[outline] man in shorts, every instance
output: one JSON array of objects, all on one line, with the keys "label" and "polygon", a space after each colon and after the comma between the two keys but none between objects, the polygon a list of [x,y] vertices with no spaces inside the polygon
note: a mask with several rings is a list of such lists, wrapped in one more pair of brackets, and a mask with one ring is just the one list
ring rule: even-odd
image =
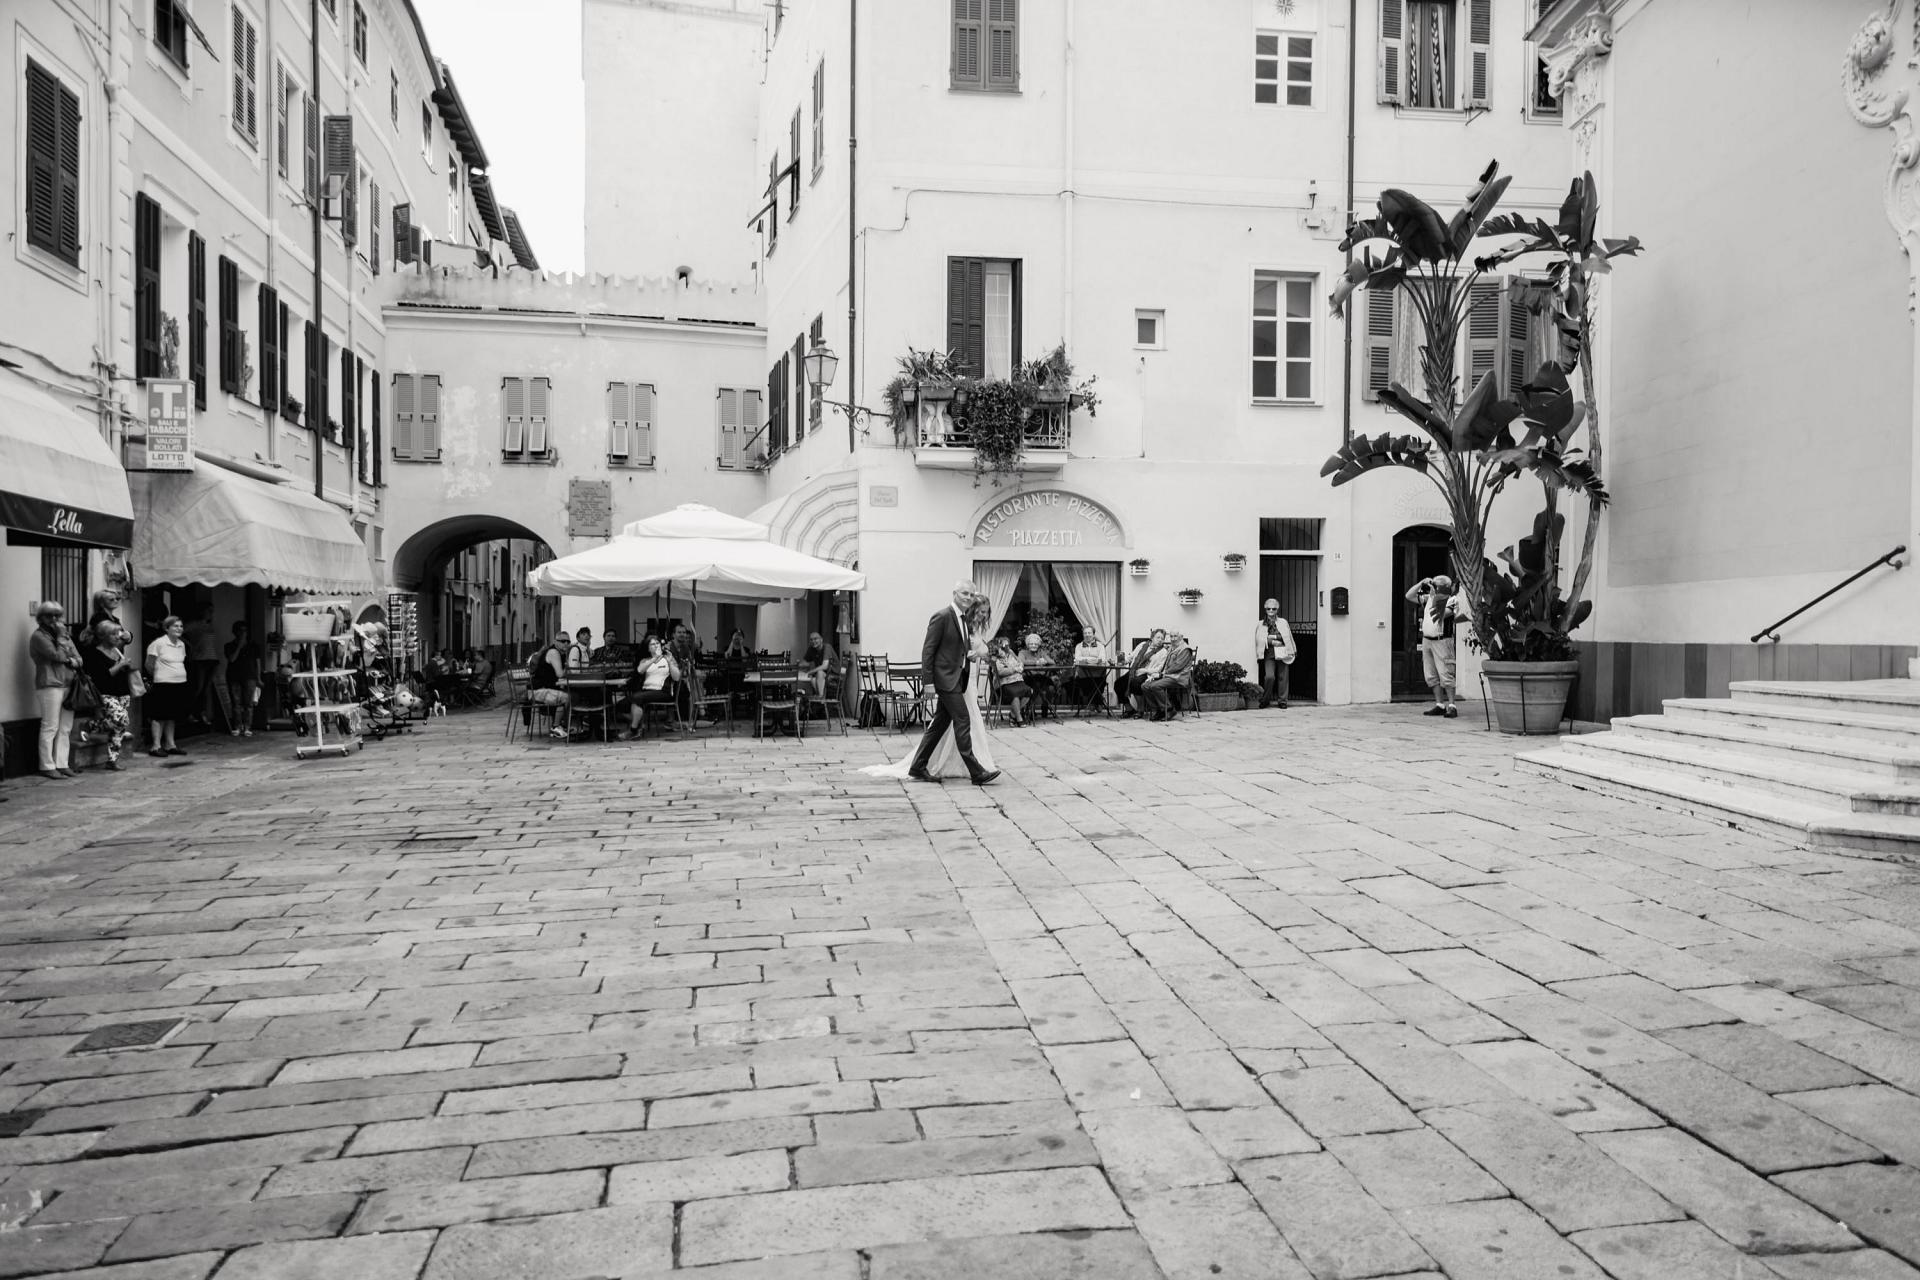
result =
[{"label": "man in shorts", "polygon": [[1455,691],[1455,628],[1460,616],[1460,606],[1455,596],[1451,579],[1443,574],[1419,581],[1406,592],[1405,599],[1419,606],[1422,662],[1426,682],[1434,693],[1435,705],[1422,714],[1428,716],[1456,718]]}]

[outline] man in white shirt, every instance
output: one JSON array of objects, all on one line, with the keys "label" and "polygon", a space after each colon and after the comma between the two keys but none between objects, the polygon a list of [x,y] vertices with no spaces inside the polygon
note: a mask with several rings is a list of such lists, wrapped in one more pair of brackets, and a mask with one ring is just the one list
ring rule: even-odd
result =
[{"label": "man in white shirt", "polygon": [[1456,719],[1455,690],[1456,625],[1461,615],[1462,604],[1454,594],[1452,580],[1444,574],[1420,581],[1407,591],[1405,599],[1418,605],[1423,668],[1426,681],[1434,693],[1435,705],[1422,714]]}]

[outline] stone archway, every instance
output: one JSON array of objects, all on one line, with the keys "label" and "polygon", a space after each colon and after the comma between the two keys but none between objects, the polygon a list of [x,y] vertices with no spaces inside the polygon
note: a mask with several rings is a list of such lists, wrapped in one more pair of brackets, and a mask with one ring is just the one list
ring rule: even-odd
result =
[{"label": "stone archway", "polygon": [[[516,660],[531,638],[552,629],[558,617],[558,602],[527,597],[517,576],[523,553],[513,551],[513,571],[490,592],[463,582],[457,593],[449,589],[447,566],[467,548],[497,541],[534,544],[550,556],[558,553],[552,538],[514,519],[487,513],[473,513],[443,518],[418,529],[399,542],[389,568],[395,591],[415,595],[417,627],[415,652],[423,659],[440,648],[482,649],[495,660]],[[501,571],[488,562],[485,572],[488,582],[500,578]]]}]

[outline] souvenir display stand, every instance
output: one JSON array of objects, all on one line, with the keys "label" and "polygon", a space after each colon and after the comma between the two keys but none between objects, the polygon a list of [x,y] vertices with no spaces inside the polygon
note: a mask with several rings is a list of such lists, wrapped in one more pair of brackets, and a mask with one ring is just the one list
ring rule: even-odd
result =
[{"label": "souvenir display stand", "polygon": [[[364,743],[355,725],[363,710],[352,694],[355,672],[349,667],[331,666],[339,640],[352,640],[352,636],[334,637],[335,614],[312,601],[313,608],[290,609],[283,615],[287,644],[307,651],[306,671],[297,664],[290,677],[296,682],[310,682],[303,688],[306,696],[293,710],[295,715],[311,717],[309,740],[296,746],[296,758],[303,759],[332,752],[344,756]],[[329,720],[334,721],[334,735],[328,736]],[[337,693],[344,687],[347,692],[344,701]]]}]

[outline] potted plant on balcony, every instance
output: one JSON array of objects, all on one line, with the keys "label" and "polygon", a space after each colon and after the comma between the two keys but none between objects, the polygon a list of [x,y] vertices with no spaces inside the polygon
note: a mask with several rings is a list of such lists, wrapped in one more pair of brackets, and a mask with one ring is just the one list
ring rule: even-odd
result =
[{"label": "potted plant on balcony", "polygon": [[[1639,252],[1638,240],[1604,240],[1594,235],[1598,201],[1591,174],[1574,181],[1556,226],[1515,216],[1492,216],[1508,182],[1491,164],[1449,222],[1404,190],[1382,193],[1379,218],[1353,223],[1343,244],[1354,256],[1331,300],[1336,315],[1356,289],[1404,289],[1422,329],[1421,368],[1427,396],[1421,399],[1396,380],[1379,395],[1389,408],[1414,422],[1424,434],[1358,436],[1329,459],[1321,471],[1337,486],[1380,467],[1410,468],[1436,485],[1451,514],[1453,571],[1472,617],[1473,641],[1489,658],[1486,669],[1495,702],[1533,703],[1557,684],[1563,702],[1574,671],[1570,633],[1591,611],[1579,597],[1589,576],[1598,519],[1609,498],[1597,467],[1599,455],[1591,345],[1591,275],[1606,271],[1611,257]],[[1497,377],[1485,376],[1461,400],[1453,362],[1481,274],[1533,252],[1553,257],[1546,270],[1563,355],[1535,371],[1512,399],[1499,398]],[[1536,522],[1536,538],[1510,549],[1506,576],[1486,556],[1487,530],[1494,502],[1511,480],[1523,473],[1537,477],[1546,492],[1544,523]],[[1559,592],[1559,538],[1565,524],[1555,508],[1562,490],[1587,497],[1589,527],[1581,562],[1564,597]],[[1488,256],[1470,258],[1474,241],[1494,236],[1514,241]],[[1578,367],[1585,395],[1576,403],[1565,375]],[[1588,430],[1586,453],[1571,444],[1583,424]]]},{"label": "potted plant on balcony", "polygon": [[1234,711],[1245,709],[1245,696],[1241,686],[1246,680],[1247,672],[1240,664],[1228,661],[1199,660],[1194,664],[1192,686],[1197,709],[1203,712]]},{"label": "potted plant on balcony", "polygon": [[897,438],[908,436],[913,422],[913,406],[923,398],[930,402],[951,400],[956,377],[951,354],[934,350],[922,351],[909,347],[906,355],[898,357],[896,374],[882,391]]}]

